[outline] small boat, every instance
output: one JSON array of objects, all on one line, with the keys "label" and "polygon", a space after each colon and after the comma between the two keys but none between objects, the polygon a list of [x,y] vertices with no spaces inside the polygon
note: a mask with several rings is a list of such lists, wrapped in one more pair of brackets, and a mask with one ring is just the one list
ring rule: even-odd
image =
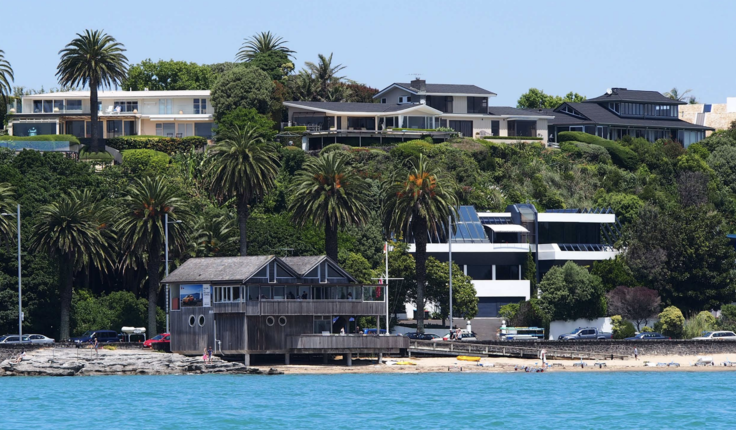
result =
[{"label": "small boat", "polygon": [[405,361],[399,361],[394,364],[396,365],[416,365],[416,363],[415,362]]},{"label": "small boat", "polygon": [[481,360],[481,357],[469,356],[457,356],[457,359],[462,361],[466,361],[477,362]]}]

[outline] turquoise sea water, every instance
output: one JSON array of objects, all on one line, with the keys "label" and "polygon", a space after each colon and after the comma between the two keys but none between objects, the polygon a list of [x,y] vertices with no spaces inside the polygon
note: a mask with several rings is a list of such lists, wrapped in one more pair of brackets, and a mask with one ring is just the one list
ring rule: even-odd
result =
[{"label": "turquoise sea water", "polygon": [[507,374],[485,373],[342,375],[302,375],[262,376],[244,375],[53,377],[24,377],[0,378],[0,429],[43,428],[54,429],[83,428],[130,429],[166,428],[177,429],[247,428],[270,429],[475,429],[483,428],[524,429],[564,429],[736,428],[736,372],[649,372],[591,373]]}]

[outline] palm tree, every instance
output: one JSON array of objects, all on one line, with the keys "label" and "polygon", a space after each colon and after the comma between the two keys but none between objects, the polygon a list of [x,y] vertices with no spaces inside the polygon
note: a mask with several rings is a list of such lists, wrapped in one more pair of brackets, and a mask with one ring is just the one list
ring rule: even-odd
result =
[{"label": "palm tree", "polygon": [[3,99],[3,103],[7,103],[7,98],[11,93],[11,86],[10,82],[14,81],[14,76],[12,68],[10,64],[4,57],[4,51],[0,49],[0,95]]},{"label": "palm tree", "polygon": [[279,167],[278,154],[273,144],[265,142],[258,132],[256,128],[247,126],[242,129],[235,125],[234,129],[224,130],[221,134],[221,140],[213,147],[209,151],[211,162],[208,174],[213,194],[219,199],[224,201],[235,198],[236,202],[240,240],[240,255],[247,256],[247,234],[246,225],[250,212],[250,205],[252,201],[265,195],[267,191],[275,187],[275,180]]},{"label": "palm tree", "polygon": [[332,64],[333,54],[332,52],[328,58],[321,54],[318,55],[319,60],[317,64],[310,62],[305,62],[305,65],[309,73],[313,76],[320,88],[319,96],[323,99],[327,99],[328,88],[334,84],[338,83],[345,78],[342,76],[338,76],[336,74],[347,67],[340,64],[333,66]]},{"label": "palm tree", "polygon": [[296,52],[289,49],[284,45],[289,42],[277,36],[269,31],[264,32],[260,32],[244,40],[244,42],[236,56],[236,60],[241,62],[250,61],[257,53],[266,53],[272,51],[278,51],[283,53],[290,57]]},{"label": "palm tree", "polygon": [[348,163],[348,157],[341,153],[333,151],[307,162],[303,170],[296,174],[296,183],[293,200],[290,205],[294,222],[303,226],[309,223],[324,227],[326,255],[336,262],[338,258],[338,229],[347,225],[365,225],[371,215],[367,205],[370,198],[370,187],[352,168]]},{"label": "palm tree", "polygon": [[194,248],[191,253],[197,257],[214,257],[227,255],[228,248],[235,245],[238,239],[235,233],[236,228],[234,219],[229,213],[218,217],[203,216],[198,219],[193,229],[191,242]]},{"label": "palm tree", "polygon": [[[116,222],[116,227],[119,232],[119,241],[123,255],[122,266],[135,268],[138,261],[145,260],[148,280],[148,333],[156,333],[156,323],[157,301],[160,281],[159,274],[165,237],[165,214],[168,214],[170,225],[170,247],[183,251],[186,240],[186,226],[190,215],[183,199],[175,189],[169,185],[170,179],[163,177],[147,177],[136,179],[127,191],[121,202],[121,209]],[[178,220],[184,223],[173,223]]]},{"label": "palm tree", "polygon": [[[685,90],[684,92],[680,93],[676,87],[674,87],[669,91],[664,93],[664,96],[671,99],[679,101],[683,101],[686,100],[688,92],[689,94],[693,90],[689,89]],[[694,100],[694,96],[690,98]]]},{"label": "palm tree", "polygon": [[77,37],[68,44],[59,53],[61,57],[56,74],[59,84],[65,87],[89,86],[90,90],[91,130],[91,152],[99,152],[97,129],[96,125],[98,121],[98,87],[108,88],[119,85],[127,76],[128,58],[122,53],[126,51],[123,44],[117,42],[116,39],[100,30],[85,30],[84,34],[77,33]]},{"label": "palm tree", "polygon": [[[14,189],[9,183],[0,183],[0,213],[15,213],[16,204]],[[16,222],[8,217],[0,216],[0,238],[14,238],[17,231]]]},{"label": "palm tree", "polygon": [[437,170],[430,167],[425,157],[421,154],[417,160],[413,159],[409,162],[409,171],[406,176],[400,175],[383,183],[383,212],[384,226],[389,234],[398,234],[408,238],[413,236],[416,247],[415,256],[416,262],[417,304],[417,331],[424,332],[424,296],[427,258],[426,249],[428,237],[448,236],[449,216],[454,215],[458,200],[455,193],[455,183],[450,179],[445,177]]},{"label": "palm tree", "polygon": [[104,272],[113,265],[112,259],[114,235],[106,226],[107,212],[102,209],[98,200],[94,199],[89,191],[80,192],[73,190],[69,194],[61,196],[60,200],[40,208],[40,220],[34,227],[31,248],[38,252],[46,253],[58,261],[61,274],[61,308],[60,339],[68,339],[70,334],[70,314],[75,274],[81,270],[88,271],[91,265]]}]

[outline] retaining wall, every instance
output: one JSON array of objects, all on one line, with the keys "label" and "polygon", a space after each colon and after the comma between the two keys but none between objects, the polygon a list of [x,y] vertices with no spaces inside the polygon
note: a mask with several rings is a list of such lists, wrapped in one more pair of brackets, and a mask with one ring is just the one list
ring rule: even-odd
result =
[{"label": "retaining wall", "polygon": [[733,354],[736,360],[736,341],[706,341],[684,340],[638,341],[612,340],[597,340],[595,341],[548,341],[540,342],[528,341],[510,342],[482,341],[477,343],[493,345],[508,345],[523,346],[548,349],[569,350],[607,354],[633,355],[634,348],[638,348],[640,356],[645,355],[671,355],[675,356],[692,355],[725,354]]},{"label": "retaining wall", "polygon": [[[62,348],[75,348],[79,345],[71,342],[58,342],[50,345],[48,344],[0,344],[0,362],[6,359],[17,357],[22,351],[30,352],[38,349],[49,348],[53,348],[57,349]],[[100,344],[100,348],[107,345],[114,346],[118,349],[140,349],[143,347],[142,343],[131,342],[131,343],[124,342],[118,343],[108,343]],[[80,347],[83,348],[91,348],[91,344],[85,344]]]}]

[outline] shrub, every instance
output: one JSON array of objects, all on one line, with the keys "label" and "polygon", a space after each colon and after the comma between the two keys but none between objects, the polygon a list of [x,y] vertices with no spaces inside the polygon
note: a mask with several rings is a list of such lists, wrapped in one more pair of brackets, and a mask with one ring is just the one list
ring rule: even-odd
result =
[{"label": "shrub", "polygon": [[247,109],[243,107],[239,107],[224,114],[217,122],[216,134],[220,134],[220,130],[233,130],[237,128],[243,129],[248,128],[254,128],[258,136],[268,141],[273,140],[277,133],[275,126],[275,122],[268,117],[260,114],[254,109]]},{"label": "shrub", "polygon": [[192,136],[181,138],[173,138],[157,136],[125,136],[123,137],[112,138],[107,140],[107,145],[120,151],[138,149],[148,149],[166,153],[172,155],[177,152],[188,152],[192,149],[198,149],[204,147],[207,143],[207,139],[200,136]]},{"label": "shrub", "polygon": [[339,143],[336,143],[325,146],[320,152],[320,155],[335,151],[349,151],[351,147],[350,146]]},{"label": "shrub", "polygon": [[505,305],[500,308],[498,313],[500,318],[503,318],[506,322],[507,325],[511,325],[511,321],[515,318],[519,310],[520,304],[518,303],[510,303]]},{"label": "shrub", "polygon": [[89,152],[89,146],[85,145],[79,152],[79,159],[83,161],[89,161],[97,163],[110,163],[114,161],[113,155],[106,151],[94,152]]},{"label": "shrub", "polygon": [[629,337],[633,337],[636,333],[634,325],[629,321],[624,319],[619,315],[611,316],[613,326],[612,330],[614,339],[624,339]]},{"label": "shrub", "polygon": [[283,131],[288,132],[295,132],[297,133],[302,132],[306,132],[306,126],[289,126],[283,128]]},{"label": "shrub", "polygon": [[647,326],[643,326],[645,327],[642,327],[641,332],[646,333],[652,332],[654,331],[651,327]]},{"label": "shrub", "polygon": [[680,309],[674,306],[669,306],[662,311],[659,315],[659,320],[657,324],[658,331],[667,336],[675,338],[679,338],[682,336],[685,319]]},{"label": "shrub", "polygon": [[609,164],[611,161],[611,157],[606,149],[597,145],[593,145],[581,142],[564,142],[560,145],[560,149],[564,152],[569,153],[574,156],[588,161]]},{"label": "shrub", "polygon": [[716,326],[716,319],[709,311],[703,311],[693,317],[689,318],[684,322],[683,329],[683,338],[690,339],[701,336],[705,332],[714,330]]},{"label": "shrub", "polygon": [[142,175],[154,175],[162,173],[166,171],[170,162],[170,158],[167,154],[153,150],[147,149],[132,149],[122,151],[123,161],[123,167],[129,169],[133,174]]},{"label": "shrub", "polygon": [[613,162],[620,167],[630,170],[635,170],[639,163],[639,159],[636,153],[616,142],[605,139],[583,132],[561,132],[558,136],[560,143],[567,142],[581,142],[601,146],[606,149],[609,153]]},{"label": "shrub", "polygon": [[390,150],[390,155],[395,158],[399,159],[416,158],[421,154],[425,154],[434,147],[433,145],[421,140],[413,140],[411,141],[405,142],[398,145]]}]

